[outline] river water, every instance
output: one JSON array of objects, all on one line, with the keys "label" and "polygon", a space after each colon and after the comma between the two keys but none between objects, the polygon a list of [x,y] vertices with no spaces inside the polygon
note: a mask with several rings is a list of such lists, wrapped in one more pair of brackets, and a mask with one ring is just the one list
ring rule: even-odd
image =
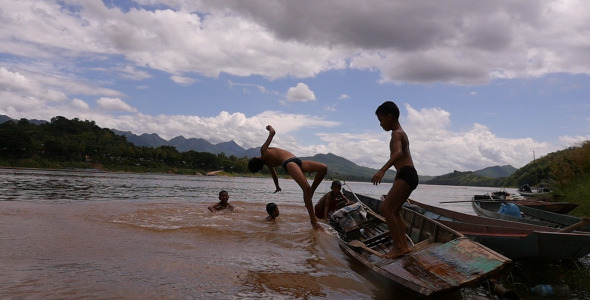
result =
[{"label": "river water", "polygon": [[[0,169],[0,299],[369,299],[413,299],[410,295],[383,280],[349,257],[339,248],[337,237],[332,233],[312,230],[299,187],[291,179],[280,179],[282,192],[274,194],[274,184],[270,178],[214,177],[156,174],[115,173],[71,170],[67,171]],[[590,264],[588,257],[565,265],[530,266],[516,265],[508,279],[514,286],[523,285],[523,290],[536,283],[564,282],[569,285],[575,299],[590,299],[588,272]],[[444,201],[469,200],[473,194],[492,192],[498,188],[421,185],[411,196],[419,201],[472,214],[471,203],[440,204]],[[390,184],[373,185],[359,182],[347,182],[345,188],[377,198],[388,191]],[[485,285],[478,285],[444,296],[459,299],[487,299],[491,297]],[[210,213],[206,207],[217,202],[218,191],[228,190],[235,212]],[[265,205],[269,202],[278,203],[281,214],[275,223],[265,221]],[[314,195],[314,203],[330,189],[330,180],[325,180]]]}]

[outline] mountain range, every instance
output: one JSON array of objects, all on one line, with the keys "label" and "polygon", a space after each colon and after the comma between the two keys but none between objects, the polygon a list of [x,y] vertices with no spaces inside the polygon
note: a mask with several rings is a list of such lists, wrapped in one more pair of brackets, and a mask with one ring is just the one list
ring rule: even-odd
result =
[{"label": "mountain range", "polygon": [[127,131],[120,131],[115,129],[111,129],[115,134],[125,136],[127,140],[137,146],[155,147],[164,146],[171,146],[176,148],[180,152],[184,152],[192,150],[198,152],[206,152],[216,154],[224,153],[228,156],[245,157],[252,157],[260,155],[260,147],[255,148],[245,149],[240,146],[233,141],[219,143],[217,144],[213,144],[202,138],[191,138],[187,139],[182,136],[178,136],[168,141],[160,137],[156,133],[137,135]]},{"label": "mountain range", "polygon": [[[252,157],[260,155],[260,147],[245,149],[233,141],[224,142],[216,144],[213,144],[206,140],[201,138],[186,138],[182,136],[178,136],[170,140],[166,140],[154,133],[137,135],[127,131],[121,131],[114,129],[109,129],[115,133],[124,137],[136,146],[154,147],[167,146],[175,147],[178,152],[184,152],[192,150],[198,152],[206,152],[216,154],[223,153],[228,156],[245,157]],[[349,180],[366,180],[371,178],[377,170],[375,169],[360,166],[342,157],[329,153],[327,154],[318,154],[312,157],[299,157],[302,159],[308,159],[324,163],[330,166],[330,173],[340,179]],[[489,178],[500,178],[507,177],[514,173],[517,169],[509,165],[503,166],[495,166],[472,172],[455,172],[439,176],[420,176],[420,182],[426,183],[445,184],[449,184],[458,183],[457,178],[467,176],[473,177],[473,176]],[[384,181],[392,182],[396,172],[390,170],[386,174]],[[0,115],[0,124],[10,120],[19,121],[4,115]],[[40,120],[27,120],[31,123],[39,125],[48,122]]]}]

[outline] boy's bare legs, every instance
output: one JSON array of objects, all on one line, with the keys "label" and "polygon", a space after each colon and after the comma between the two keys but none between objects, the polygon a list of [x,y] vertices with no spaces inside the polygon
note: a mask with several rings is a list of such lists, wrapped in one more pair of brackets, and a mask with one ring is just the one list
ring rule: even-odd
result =
[{"label": "boy's bare legs", "polygon": [[315,172],[316,174],[313,182],[311,186],[311,196],[312,198],[315,192],[315,191],[327,173],[327,167],[325,164],[312,161],[304,161],[302,162],[302,166],[301,168],[302,172]]},{"label": "boy's bare legs", "polygon": [[[303,192],[303,196],[305,205],[307,210],[310,217],[311,224],[314,229],[322,229],[319,225],[316,217],[314,211],[312,200],[313,193],[325,175],[327,169],[324,164],[314,162],[310,165],[308,161],[302,163],[302,168],[300,168],[297,164],[293,163],[288,163],[286,166],[288,173],[297,183],[301,188]],[[307,172],[317,172],[316,177],[311,187],[304,174],[303,168]],[[322,171],[321,165],[325,168],[322,175],[320,175]]]},{"label": "boy's bare legs", "polygon": [[406,226],[401,213],[401,209],[404,203],[408,198],[412,191],[409,185],[403,180],[395,180],[393,187],[390,190],[386,197],[382,207],[382,213],[386,220],[393,243],[393,247],[390,252],[384,255],[384,257],[391,258],[396,258],[412,251],[408,244],[406,238]]}]

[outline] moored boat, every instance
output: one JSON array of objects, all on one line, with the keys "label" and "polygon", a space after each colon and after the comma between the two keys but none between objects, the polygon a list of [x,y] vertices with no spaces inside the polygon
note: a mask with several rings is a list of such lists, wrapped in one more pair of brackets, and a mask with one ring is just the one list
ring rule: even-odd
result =
[{"label": "moored boat", "polygon": [[543,185],[542,184],[535,188],[535,189],[531,188],[528,184],[524,184],[523,186],[519,187],[519,189],[517,190],[519,194],[525,197],[547,197],[547,196],[552,194],[552,192],[547,186]]},{"label": "moored boat", "polygon": [[[520,222],[555,228],[562,228],[580,223],[583,219],[563,214],[554,213],[512,203],[504,201],[489,201],[472,199],[472,206],[474,210],[478,215],[496,219],[509,220],[509,221]],[[513,204],[517,209],[517,214],[500,213],[503,206],[507,206],[509,204]],[[586,225],[578,230],[582,231],[590,231],[590,225]]]},{"label": "moored boat", "polygon": [[517,198],[513,197],[499,196],[496,192],[489,194],[477,194],[473,196],[473,200],[491,201],[496,200],[507,201],[524,206],[530,207],[538,209],[562,214],[566,214],[579,206],[578,204],[565,202],[561,201],[557,202],[551,201],[546,201],[542,198],[529,198],[523,197]]},{"label": "moored boat", "polygon": [[[383,277],[387,278],[409,291],[422,296],[429,296],[457,289],[497,275],[509,269],[511,265],[510,259],[470,239],[442,224],[406,208],[401,209],[407,228],[407,236],[414,245],[412,252],[399,258],[393,259],[381,258],[392,248],[392,244],[387,225],[383,217],[376,213],[361,201],[363,210],[359,213],[352,213],[359,207],[349,206],[335,212],[330,219],[330,225],[338,232],[340,247],[348,254]],[[362,195],[355,195],[350,200],[367,197]],[[345,217],[352,218],[352,221],[344,219]]]},{"label": "moored boat", "polygon": [[522,260],[543,262],[576,259],[588,255],[590,251],[590,233],[580,232],[561,232],[557,229],[548,227],[477,216],[465,214],[447,209],[426,204],[410,199],[407,207],[437,221],[502,254],[513,260]]}]

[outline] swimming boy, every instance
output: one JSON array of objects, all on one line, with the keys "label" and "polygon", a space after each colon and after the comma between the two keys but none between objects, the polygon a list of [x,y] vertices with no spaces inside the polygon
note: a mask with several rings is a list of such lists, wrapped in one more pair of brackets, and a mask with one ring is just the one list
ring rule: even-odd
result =
[{"label": "swimming boy", "polygon": [[328,219],[333,212],[338,209],[353,203],[343,195],[341,191],[342,185],[340,181],[334,180],[331,185],[331,191],[322,196],[318,202],[314,207],[315,214],[318,219]]},{"label": "swimming boy", "polygon": [[276,219],[280,214],[278,207],[276,204],[271,202],[266,205],[266,210],[269,216],[266,217],[266,220],[269,221],[275,221]]},{"label": "swimming boy", "polygon": [[216,204],[209,206],[208,209],[212,212],[214,212],[224,210],[233,211],[234,207],[230,204],[228,203],[229,195],[227,191],[223,190],[219,192],[219,198],[220,202]]},{"label": "swimming boy", "polygon": [[[269,136],[261,148],[261,156],[252,158],[248,165],[249,170],[254,173],[262,169],[265,164],[268,167],[276,187],[275,193],[281,191],[278,181],[278,178],[274,167],[281,166],[296,182],[302,188],[304,202],[310,218],[311,224],[314,229],[321,229],[315,216],[312,200],[313,195],[316,189],[327,173],[327,166],[321,163],[312,161],[302,161],[289,151],[282,149],[269,146],[276,132],[273,126],[269,125],[265,128],[269,131]],[[315,172],[316,174],[311,187],[303,172]]]},{"label": "swimming boy", "polygon": [[419,179],[413,164],[409,146],[409,141],[407,135],[402,128],[399,122],[399,109],[395,103],[390,101],[386,101],[377,108],[376,115],[382,128],[386,131],[392,131],[390,143],[390,158],[378,172],[372,177],[372,183],[376,185],[380,183],[386,172],[390,167],[395,166],[397,172],[393,186],[386,196],[382,206],[382,213],[386,220],[393,243],[393,248],[383,257],[392,258],[396,258],[409,253],[411,249],[406,240],[406,226],[404,221],[400,212],[403,204],[409,197],[412,191],[417,187]]}]

